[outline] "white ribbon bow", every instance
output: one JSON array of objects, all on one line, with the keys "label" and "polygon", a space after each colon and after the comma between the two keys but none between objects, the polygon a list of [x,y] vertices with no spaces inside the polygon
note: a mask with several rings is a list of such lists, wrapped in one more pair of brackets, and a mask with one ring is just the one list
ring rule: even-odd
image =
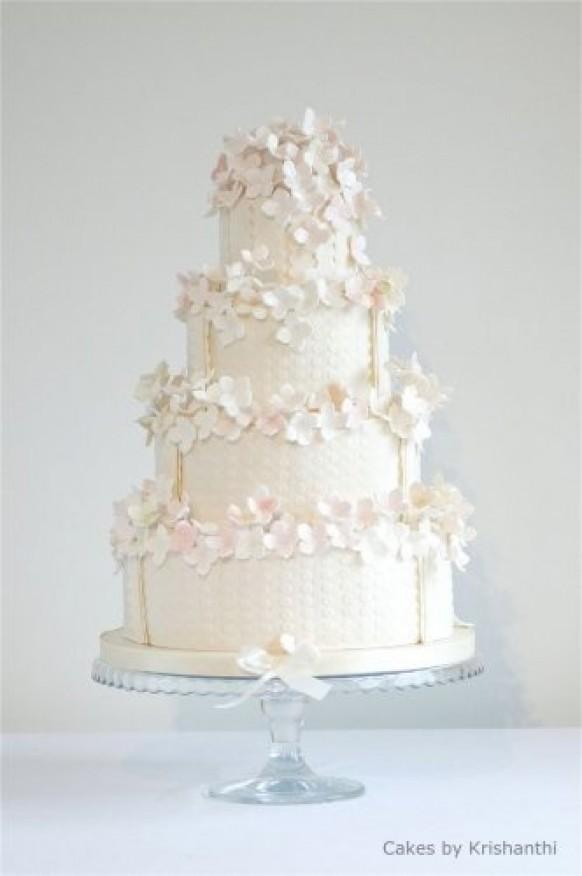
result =
[{"label": "white ribbon bow", "polygon": [[237,659],[238,666],[248,673],[260,676],[254,684],[249,684],[243,694],[227,702],[216,704],[216,708],[230,708],[240,704],[262,689],[272,678],[279,678],[290,688],[317,700],[323,699],[331,689],[331,685],[315,677],[313,673],[320,654],[315,646],[307,642],[296,643],[294,637],[284,633],[278,640],[283,653],[273,654],[257,646],[253,646],[242,648]]}]

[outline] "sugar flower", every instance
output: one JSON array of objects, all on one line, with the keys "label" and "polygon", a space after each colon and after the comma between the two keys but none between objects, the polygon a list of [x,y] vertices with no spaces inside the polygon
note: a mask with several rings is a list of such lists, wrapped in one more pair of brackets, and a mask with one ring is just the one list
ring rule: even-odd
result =
[{"label": "sugar flower", "polygon": [[391,360],[391,370],[397,385],[397,390],[388,401],[385,412],[386,418],[394,434],[405,440],[409,440],[420,446],[430,434],[429,422],[434,411],[440,407],[448,398],[447,392],[440,385],[435,375],[423,372],[417,357],[414,353],[408,362],[395,359]]}]

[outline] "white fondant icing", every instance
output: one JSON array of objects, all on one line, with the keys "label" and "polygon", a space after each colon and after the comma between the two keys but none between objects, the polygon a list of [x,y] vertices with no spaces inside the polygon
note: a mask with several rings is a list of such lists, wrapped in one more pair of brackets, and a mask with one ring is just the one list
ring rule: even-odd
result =
[{"label": "white fondant icing", "polygon": [[[223,264],[238,260],[242,249],[253,250],[258,244],[267,246],[273,265],[273,275],[284,280],[292,275],[290,260],[292,243],[280,224],[264,214],[262,208],[265,198],[257,198],[252,200],[242,198],[232,210],[220,210],[220,256]],[[329,275],[341,273],[347,269],[349,252],[347,234],[338,232],[325,244],[319,247],[317,253],[313,253],[313,264],[322,275]]]},{"label": "white fondant icing", "polygon": [[[224,347],[218,338],[212,336],[212,365],[216,375],[227,374],[249,377],[256,398],[268,398],[288,382],[299,391],[310,393],[320,387],[336,383],[347,387],[367,385],[370,377],[371,353],[369,313],[361,307],[331,308],[321,306],[308,315],[312,331],[301,353],[279,343],[274,336],[280,324],[271,318],[261,321],[250,317],[244,318],[245,337]],[[191,315],[188,320],[188,371],[192,374],[203,372],[205,364],[200,315]],[[388,360],[388,343],[386,339],[383,357],[382,368]]]},{"label": "white fondant icing", "polygon": [[[320,557],[297,556],[287,560],[273,557],[261,560],[228,561],[213,566],[206,577],[201,577],[179,557],[170,556],[160,568],[147,557],[144,562],[144,602],[151,645],[202,650],[237,650],[247,644],[266,644],[284,632],[314,643],[321,649],[383,647],[418,642],[421,637],[418,582],[416,562],[384,559],[364,564],[340,551],[332,551]],[[452,580],[450,563],[437,558],[427,576],[429,597],[426,612],[425,639],[449,636],[453,625]],[[128,561],[124,577],[127,618],[124,635],[136,641],[143,642],[137,561]]]},{"label": "white fondant icing", "polygon": [[[183,459],[183,485],[200,519],[218,521],[229,504],[254,493],[259,484],[265,484],[285,507],[300,515],[315,507],[318,501],[334,494],[351,501],[378,493],[386,493],[399,487],[400,470],[399,443],[381,421],[371,420],[355,431],[343,433],[332,441],[304,447],[285,441],[283,435],[272,438],[253,432],[244,432],[236,442],[230,443],[214,436],[197,444]],[[157,472],[174,477],[176,463],[176,447],[163,438],[156,446]],[[412,448],[404,453],[408,484],[420,479],[419,455]]]}]

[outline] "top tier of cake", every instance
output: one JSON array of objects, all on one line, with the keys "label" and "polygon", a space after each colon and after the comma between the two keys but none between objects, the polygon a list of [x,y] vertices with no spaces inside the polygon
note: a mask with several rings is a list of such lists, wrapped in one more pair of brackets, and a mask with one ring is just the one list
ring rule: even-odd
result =
[{"label": "top tier of cake", "polygon": [[224,263],[239,258],[241,249],[254,250],[259,245],[268,249],[274,276],[286,282],[301,282],[315,277],[319,279],[345,276],[359,265],[368,263],[362,231],[368,217],[379,212],[365,185],[366,171],[359,151],[345,144],[338,131],[328,120],[316,118],[312,110],[307,110],[300,126],[276,119],[269,125],[225,138],[223,151],[213,172],[214,190],[211,197],[212,209],[221,213],[221,255]]}]

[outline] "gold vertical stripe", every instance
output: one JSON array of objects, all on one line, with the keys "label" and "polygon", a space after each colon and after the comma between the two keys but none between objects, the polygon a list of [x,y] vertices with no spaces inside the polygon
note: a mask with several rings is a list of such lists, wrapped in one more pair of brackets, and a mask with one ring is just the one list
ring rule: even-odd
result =
[{"label": "gold vertical stripe", "polygon": [[418,610],[419,632],[419,643],[424,643],[426,634],[425,605],[425,566],[423,557],[419,557],[416,561],[416,570],[418,594]]},{"label": "gold vertical stripe", "polygon": [[408,442],[400,437],[398,444],[399,476],[399,485],[402,492],[406,497],[409,488],[408,465]]},{"label": "gold vertical stripe", "polygon": [[255,207],[254,203],[248,203],[248,227],[249,231],[250,245],[249,250],[254,250],[256,243],[256,220]]},{"label": "gold vertical stripe", "polygon": [[143,633],[143,643],[150,646],[150,636],[147,611],[145,579],[145,560],[143,556],[138,558],[138,593],[139,605],[142,623]]},{"label": "gold vertical stripe", "polygon": [[183,454],[178,446],[176,449],[175,474],[175,487],[176,497],[181,501],[183,494]]},{"label": "gold vertical stripe", "polygon": [[203,316],[203,341],[204,365],[205,377],[209,377],[213,369],[212,342],[212,326],[209,320],[206,316]]},{"label": "gold vertical stripe", "polygon": [[378,312],[372,307],[369,312],[370,349],[370,378],[372,388],[376,395],[376,401],[378,400],[379,392],[380,367],[379,358],[378,329]]}]

